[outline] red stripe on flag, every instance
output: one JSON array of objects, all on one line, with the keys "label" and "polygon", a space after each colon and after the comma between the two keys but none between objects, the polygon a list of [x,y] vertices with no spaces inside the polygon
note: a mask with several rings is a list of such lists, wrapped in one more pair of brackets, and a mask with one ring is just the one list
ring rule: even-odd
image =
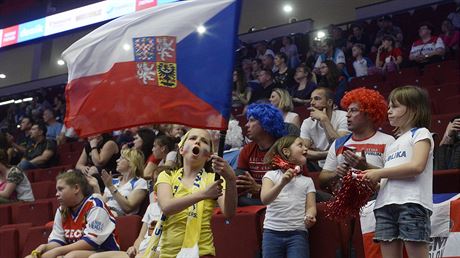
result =
[{"label": "red stripe on flag", "polygon": [[[83,137],[94,134],[140,125],[154,123],[178,123],[193,127],[213,129],[227,129],[227,120],[209,104],[198,97],[178,81],[176,88],[170,88],[151,85],[144,85],[137,77],[137,68],[135,62],[116,63],[107,73],[75,79],[66,86],[66,95],[67,109],[65,123],[67,127],[73,127],[78,134]],[[219,97],[218,92],[215,97]]]}]

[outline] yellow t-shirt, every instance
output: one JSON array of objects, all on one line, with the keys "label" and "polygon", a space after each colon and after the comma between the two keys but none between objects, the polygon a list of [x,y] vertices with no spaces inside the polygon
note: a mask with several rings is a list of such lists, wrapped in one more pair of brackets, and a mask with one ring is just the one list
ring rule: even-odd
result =
[{"label": "yellow t-shirt", "polygon": [[[160,241],[160,258],[174,258],[179,252],[182,246],[186,227],[188,208],[180,212],[170,216],[166,220],[163,226],[163,230]],[[215,249],[213,243],[213,238],[211,228],[211,219],[213,211],[217,203],[215,200],[208,199],[204,201],[204,207],[203,214],[200,237],[198,245],[200,256],[207,255],[215,255]],[[160,173],[156,183],[155,188],[162,183],[170,184],[172,190],[175,185],[179,183],[179,187],[177,191],[174,195],[174,198],[186,196],[191,194],[192,187],[186,189],[177,178],[182,174],[180,169],[175,171],[171,171],[170,174],[164,172]],[[201,184],[205,186],[212,184],[214,181],[214,173],[206,173],[206,176],[203,176]]]}]

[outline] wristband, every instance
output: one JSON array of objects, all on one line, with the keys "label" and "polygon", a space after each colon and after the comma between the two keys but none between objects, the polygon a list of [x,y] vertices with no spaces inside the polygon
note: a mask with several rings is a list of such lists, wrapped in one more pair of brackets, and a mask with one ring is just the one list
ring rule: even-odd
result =
[{"label": "wristband", "polygon": [[91,151],[95,149],[97,149],[97,147],[91,147]]}]

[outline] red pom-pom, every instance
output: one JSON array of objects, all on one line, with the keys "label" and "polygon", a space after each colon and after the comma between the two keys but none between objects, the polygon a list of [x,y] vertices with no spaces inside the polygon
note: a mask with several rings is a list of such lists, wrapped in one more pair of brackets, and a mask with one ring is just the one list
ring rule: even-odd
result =
[{"label": "red pom-pom", "polygon": [[290,163],[282,159],[279,155],[275,155],[272,159],[272,166],[275,168],[281,169],[283,170],[294,169],[297,175],[298,174],[300,173],[300,166],[296,165],[297,164]]},{"label": "red pom-pom", "polygon": [[326,202],[326,206],[325,213],[327,218],[332,220],[339,221],[352,217],[353,218],[358,218],[361,209],[368,201],[375,191],[374,186],[371,182],[362,178],[361,171],[354,170],[348,172],[342,179],[342,184],[340,188],[333,193],[334,197],[330,200]]}]

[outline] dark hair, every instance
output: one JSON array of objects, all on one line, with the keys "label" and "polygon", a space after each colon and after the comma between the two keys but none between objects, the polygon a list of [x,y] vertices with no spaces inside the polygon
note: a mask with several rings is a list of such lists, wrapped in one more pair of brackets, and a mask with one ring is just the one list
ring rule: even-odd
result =
[{"label": "dark hair", "polygon": [[142,139],[143,142],[140,150],[141,150],[144,155],[144,156],[146,159],[151,155],[152,151],[153,144],[155,139],[155,134],[151,129],[147,128],[140,128],[137,132],[138,136]]},{"label": "dark hair", "polygon": [[326,45],[334,48],[335,47],[335,43],[333,39],[331,38],[328,38],[324,39],[324,44],[326,44]]},{"label": "dark hair", "polygon": [[233,90],[241,94],[245,92],[246,87],[247,83],[246,84],[246,79],[242,70],[238,68],[233,71],[237,73],[237,82],[233,82]]},{"label": "dark hair", "polygon": [[419,29],[424,26],[426,26],[430,31],[432,35],[434,31],[434,27],[432,23],[426,21],[421,23],[420,23],[418,27]]},{"label": "dark hair", "polygon": [[262,65],[262,60],[259,58],[253,58],[252,61],[254,61],[258,63],[258,65]]},{"label": "dark hair", "polygon": [[271,77],[269,78],[273,78],[273,73],[271,69],[267,69],[265,68],[260,70],[266,73]]},{"label": "dark hair", "polygon": [[176,141],[175,139],[165,135],[157,136],[154,142],[156,142],[160,145],[162,146],[166,146],[168,150],[168,152],[175,150],[176,146],[176,144],[175,146]]},{"label": "dark hair", "polygon": [[324,91],[326,100],[333,100],[335,99],[335,95],[333,91],[329,88],[325,87],[321,87],[321,86],[313,90],[316,91],[320,90]]},{"label": "dark hair", "polygon": [[363,30],[363,27],[359,24],[355,24],[357,23],[353,24],[352,24],[350,28],[352,30],[355,28],[360,28],[358,29]]},{"label": "dark hair", "polygon": [[393,45],[395,42],[395,38],[391,35],[385,35],[382,39],[382,41],[391,41]]},{"label": "dark hair", "polygon": [[52,116],[55,117],[55,113],[53,109],[49,108],[46,108],[44,111],[44,112],[47,111],[51,112]]},{"label": "dark hair", "polygon": [[23,117],[22,115],[21,121],[24,119],[28,119],[29,121],[29,123],[34,124],[34,119],[33,121],[32,117],[25,115]]},{"label": "dark hair", "polygon": [[7,153],[5,149],[0,149],[0,163],[4,165],[5,166],[9,166],[9,159]]},{"label": "dark hair", "polygon": [[277,58],[278,56],[279,58],[284,60],[284,64],[285,63],[289,60],[288,59],[287,55],[283,52],[280,52],[276,54]]},{"label": "dark hair", "polygon": [[322,62],[322,63],[326,64],[328,68],[328,73],[320,80],[319,85],[320,86],[328,88],[334,89],[338,86],[340,75],[341,77],[341,72],[333,61],[329,60],[326,60]]},{"label": "dark hair", "polygon": [[43,136],[46,137],[47,131],[47,126],[44,124],[46,123],[44,123],[40,121],[41,122],[36,122],[32,125],[37,125],[37,126],[39,129],[40,130],[43,132]]}]

